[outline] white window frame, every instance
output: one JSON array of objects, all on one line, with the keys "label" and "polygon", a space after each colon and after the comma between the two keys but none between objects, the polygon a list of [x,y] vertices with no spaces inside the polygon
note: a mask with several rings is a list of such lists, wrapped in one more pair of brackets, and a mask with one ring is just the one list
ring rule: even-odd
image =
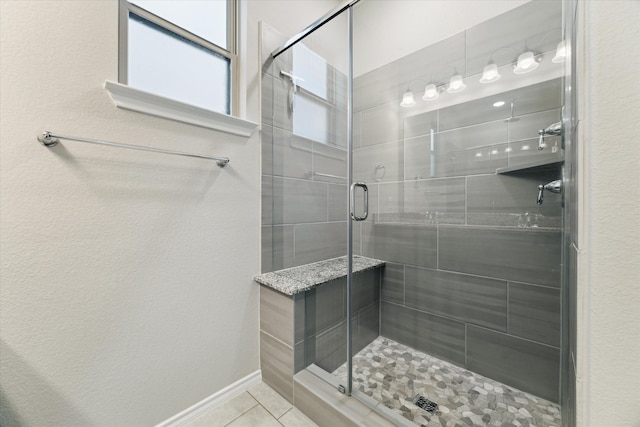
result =
[{"label": "white window frame", "polygon": [[128,35],[129,13],[132,13],[179,36],[217,53],[229,59],[230,63],[229,83],[230,89],[229,100],[231,117],[239,117],[239,76],[237,52],[237,0],[227,0],[227,41],[228,49],[223,48],[176,25],[126,0],[119,0],[119,57],[118,82],[122,85],[128,85]]}]

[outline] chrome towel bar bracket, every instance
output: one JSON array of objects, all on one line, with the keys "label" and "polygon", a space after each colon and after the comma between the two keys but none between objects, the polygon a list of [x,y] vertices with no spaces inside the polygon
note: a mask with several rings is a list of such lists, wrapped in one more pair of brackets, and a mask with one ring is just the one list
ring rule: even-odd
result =
[{"label": "chrome towel bar bracket", "polygon": [[155,152],[157,153],[174,155],[214,160],[219,167],[225,167],[231,160],[227,157],[215,157],[181,152],[148,147],[105,141],[55,134],[49,131],[46,131],[37,136],[37,140],[44,146],[51,148],[57,145],[60,139],[79,142],[110,146],[115,147],[143,151]]}]

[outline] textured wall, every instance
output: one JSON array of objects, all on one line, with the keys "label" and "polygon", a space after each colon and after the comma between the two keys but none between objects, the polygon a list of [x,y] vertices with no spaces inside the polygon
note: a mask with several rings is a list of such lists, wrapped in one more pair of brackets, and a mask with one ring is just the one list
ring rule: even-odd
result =
[{"label": "textured wall", "polygon": [[640,195],[640,150],[638,146],[638,120],[640,84],[637,77],[640,70],[640,35],[638,23],[640,16],[640,3],[636,1],[589,1],[580,3],[582,12],[579,16],[584,19],[582,38],[578,41],[584,43],[584,55],[581,59],[579,94],[581,122],[578,129],[583,159],[580,212],[581,228],[578,268],[581,314],[579,321],[578,368],[579,392],[579,426],[640,426],[640,340],[639,336],[640,324],[640,244],[638,239]]},{"label": "textured wall", "polygon": [[[60,1],[16,2],[2,1],[1,44],[1,255],[2,278],[0,308],[1,354],[0,425],[154,425],[258,369],[258,289],[250,277],[259,270],[259,149],[257,133],[249,140],[115,108],[102,86],[107,79],[117,80],[118,3],[114,1]],[[231,157],[231,163],[224,171],[208,161],[65,142],[51,150],[35,142],[36,133],[46,129],[72,135]]]}]

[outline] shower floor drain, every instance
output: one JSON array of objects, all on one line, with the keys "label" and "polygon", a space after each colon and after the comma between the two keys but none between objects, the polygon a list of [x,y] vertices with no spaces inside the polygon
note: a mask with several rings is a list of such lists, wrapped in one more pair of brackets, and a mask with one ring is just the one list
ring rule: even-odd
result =
[{"label": "shower floor drain", "polygon": [[428,412],[431,413],[435,412],[438,408],[438,404],[430,400],[423,396],[418,395],[415,401],[415,405]]}]

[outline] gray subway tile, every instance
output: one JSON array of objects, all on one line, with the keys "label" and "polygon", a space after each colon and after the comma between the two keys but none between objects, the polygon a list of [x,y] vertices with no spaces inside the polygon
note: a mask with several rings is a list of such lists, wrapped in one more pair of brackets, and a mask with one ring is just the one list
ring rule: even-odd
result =
[{"label": "gray subway tile", "polygon": [[347,251],[347,237],[346,233],[347,227],[346,222],[332,222],[330,223],[300,224],[295,226],[295,265],[302,265],[345,255]]},{"label": "gray subway tile", "polygon": [[[517,118],[522,115],[561,107],[561,85],[560,78],[536,84],[490,96],[440,109],[438,126],[441,131],[475,125],[488,122],[507,120],[511,115],[509,99],[514,101],[514,116]],[[493,108],[493,103],[497,101],[508,101],[503,108]]]},{"label": "gray subway tile", "polygon": [[377,224],[373,226],[374,244],[374,257],[386,261],[435,268],[437,261],[437,231],[435,227],[392,224]]},{"label": "gray subway tile", "polygon": [[440,154],[459,151],[472,148],[498,144],[503,143],[508,141],[508,123],[502,120],[498,120],[465,127],[448,130],[437,133],[434,136],[436,151]]},{"label": "gray subway tile", "polygon": [[442,213],[454,213],[465,214],[465,178],[441,178],[441,179],[406,181],[404,185],[404,213],[410,212],[423,213],[429,212]]},{"label": "gray subway tile", "polygon": [[517,283],[509,283],[509,333],[515,335],[557,347],[560,347],[560,290],[556,288],[550,288]]},{"label": "gray subway tile", "polygon": [[305,308],[306,304],[306,292],[303,292],[293,295],[293,321],[294,343],[297,344],[301,343],[304,340],[306,331],[306,312]]},{"label": "gray subway tile", "polygon": [[305,322],[306,336],[316,335],[329,329],[334,327],[338,324],[346,319],[346,278],[340,278],[328,282],[314,288],[306,292],[305,305]]},{"label": "gray subway tile", "polygon": [[374,303],[380,299],[380,269],[377,268],[357,273],[353,275],[352,290],[352,309],[354,313],[365,307]]},{"label": "gray subway tile", "polygon": [[273,174],[279,176],[294,178],[308,178],[308,172],[312,170],[312,142],[306,139],[294,135],[290,132],[277,128],[273,128],[273,151],[272,155],[273,161]]},{"label": "gray subway tile", "polygon": [[400,120],[401,119],[399,102],[393,101],[362,112],[361,124],[362,128],[362,143],[363,147],[389,142],[397,141],[402,139],[402,128]]},{"label": "gray subway tile", "polygon": [[327,220],[327,185],[323,183],[315,182],[308,180],[293,179],[273,177],[274,213],[274,224],[294,224],[299,223],[322,222]]},{"label": "gray subway tile", "polygon": [[260,329],[288,345],[293,346],[293,324],[294,320],[293,307],[293,300],[291,296],[288,296],[265,286],[260,286]]},{"label": "gray subway tile", "polygon": [[294,265],[293,253],[294,235],[293,237],[294,226],[266,226],[261,228],[261,244],[262,260],[261,271],[262,273],[280,270]]},{"label": "gray subway tile", "polygon": [[263,125],[273,126],[273,77],[267,74],[262,74],[261,102],[261,121]]},{"label": "gray subway tile", "polygon": [[381,299],[386,301],[393,302],[400,304],[404,304],[404,266],[405,265],[387,262],[386,263],[382,271],[381,292]]},{"label": "gray subway tile", "polygon": [[404,136],[405,140],[416,137],[425,137],[430,142],[432,135],[438,132],[437,126],[438,112],[436,111],[431,111],[406,117],[404,121]]},{"label": "gray subway tile", "polygon": [[475,176],[467,178],[467,214],[500,214],[504,213],[522,215],[528,213],[532,215],[540,215],[546,217],[559,217],[561,213],[561,195],[552,193],[546,194],[543,205],[536,205],[537,188],[538,184],[544,184],[558,178],[556,172],[544,172],[513,175],[497,175]]},{"label": "gray subway tile", "polygon": [[261,132],[261,140],[262,162],[262,174],[273,175],[273,130],[272,126],[268,125],[263,122]]},{"label": "gray subway tile", "polygon": [[330,373],[346,362],[347,356],[347,336],[346,319],[344,321],[330,329],[323,332],[316,336],[315,351],[315,364]]},{"label": "gray subway tile", "polygon": [[[508,147],[509,151],[508,156],[508,167],[523,166],[533,164],[558,162],[563,160],[564,156],[563,151],[560,147],[561,142],[559,137],[551,137],[546,139],[547,147],[542,150],[538,150],[538,138],[509,142]],[[554,151],[557,144],[557,151]]]},{"label": "gray subway tile", "polygon": [[353,108],[354,112],[358,112],[377,106],[379,103],[380,86],[379,75],[379,69],[376,69],[353,79]]},{"label": "gray subway tile", "polygon": [[406,305],[421,310],[467,322],[485,326],[502,331],[507,332],[507,285],[506,281],[485,278],[436,270],[406,266],[405,273]]},{"label": "gray subway tile", "polygon": [[313,145],[313,171],[317,173],[332,175],[335,177],[325,177],[321,175],[314,175],[313,179],[317,181],[324,181],[336,184],[342,184],[346,185],[347,167],[347,153],[344,148],[329,144],[315,142]]},{"label": "gray subway tile", "polygon": [[560,282],[561,231],[550,230],[481,228],[444,226],[439,228],[438,255],[438,269],[454,271],[515,281],[553,286],[558,287]]},{"label": "gray subway tile", "polygon": [[555,109],[547,110],[520,116],[518,121],[509,121],[509,141],[514,141],[518,140],[535,138],[538,134],[538,130],[546,128],[552,124],[561,121],[561,110],[557,108]]},{"label": "gray subway tile", "polygon": [[403,180],[404,174],[403,141],[396,141],[391,143],[365,147],[354,151],[353,156],[353,174],[354,180],[369,182],[386,182]]},{"label": "gray subway tile", "polygon": [[328,221],[345,221],[349,219],[348,206],[348,191],[346,185],[338,185],[328,184]]},{"label": "gray subway tile", "polygon": [[458,322],[415,310],[407,307],[389,303],[383,301],[381,313],[381,335],[412,347],[416,349],[459,365],[465,365],[465,328],[464,323]]},{"label": "gray subway tile", "polygon": [[[404,193],[405,186],[403,182],[399,181],[400,182],[382,183],[372,186],[373,190],[370,195],[370,207],[369,211],[372,213],[399,213],[404,211],[405,198]],[[375,206],[372,208],[375,203]]]},{"label": "gray subway tile", "polygon": [[361,124],[362,120],[362,113],[354,113],[352,117],[353,117],[352,128],[353,130],[352,135],[353,141],[352,141],[354,150],[362,147],[362,128]]},{"label": "gray subway tile", "polygon": [[293,349],[269,335],[261,331],[260,336],[260,361],[263,381],[270,386],[281,395],[291,402],[293,401]]},{"label": "gray subway tile", "polygon": [[260,271],[263,273],[274,271],[273,264],[273,253],[272,226],[261,226],[261,267]]},{"label": "gray subway tile", "polygon": [[360,351],[379,336],[379,313],[380,309],[378,300],[376,302],[367,307],[363,308],[358,314],[357,328],[354,334],[355,340],[353,347],[354,354]]},{"label": "gray subway tile", "polygon": [[507,167],[508,163],[508,152],[509,148],[508,143],[503,143],[494,145],[448,151],[450,150],[445,146],[439,146],[445,149],[437,148],[434,163],[435,176],[441,177],[448,176],[462,176],[491,173],[495,173],[496,169]]},{"label": "gray subway tile", "polygon": [[[361,237],[360,246],[361,244],[360,253],[362,256],[375,257],[375,244],[374,227],[373,220],[371,218],[361,223]],[[387,259],[386,262],[391,261]]]},{"label": "gray subway tile", "polygon": [[424,179],[434,176],[435,172],[435,166],[432,170],[432,159],[435,159],[435,153],[432,152],[432,139],[430,135],[411,138],[405,138],[404,145],[404,180]]},{"label": "gray subway tile", "polygon": [[264,226],[273,224],[273,205],[274,201],[273,194],[273,176],[269,175],[261,175],[261,224]]},{"label": "gray subway tile", "polygon": [[558,395],[560,354],[559,349],[551,347],[486,329],[467,325],[467,369],[496,380],[524,391],[557,403],[559,399]]}]

